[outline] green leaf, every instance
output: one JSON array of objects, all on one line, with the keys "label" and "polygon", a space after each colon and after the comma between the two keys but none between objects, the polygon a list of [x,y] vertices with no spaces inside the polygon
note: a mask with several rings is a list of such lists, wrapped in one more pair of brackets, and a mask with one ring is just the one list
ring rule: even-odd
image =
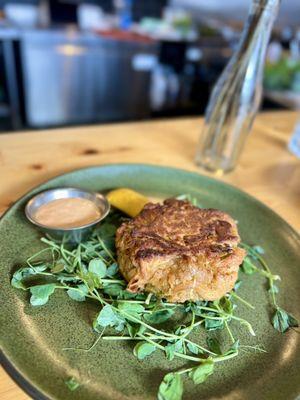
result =
[{"label": "green leaf", "polygon": [[256,245],[257,246],[253,246],[253,250],[260,255],[266,254],[265,253],[264,249],[260,246]]},{"label": "green leaf", "polygon": [[107,268],[105,263],[100,259],[94,259],[89,262],[88,271],[94,273],[97,277],[101,278],[100,279],[105,277],[106,276]]},{"label": "green leaf", "polygon": [[128,322],[126,323],[126,327],[128,331],[130,337],[133,338],[137,335],[138,331],[139,325],[135,324],[132,324]]},{"label": "green leaf", "polygon": [[251,247],[249,247],[251,248],[247,247],[247,257],[251,259],[257,261],[255,260],[259,260],[258,259],[259,254]]},{"label": "green leaf", "polygon": [[183,384],[182,379],[180,375],[176,373],[167,373],[169,374],[165,375],[159,387],[158,396],[158,400],[180,400],[182,399],[183,391]]},{"label": "green leaf", "polygon": [[175,347],[175,351],[179,353],[183,353],[184,352],[183,341],[184,340],[177,340],[174,345]]},{"label": "green leaf", "polygon": [[145,309],[143,305],[138,303],[134,303],[123,301],[119,301],[118,304],[118,308],[121,310],[131,314],[137,314],[141,313],[145,311]]},{"label": "green leaf", "polygon": [[47,265],[41,265],[33,268],[29,267],[22,268],[18,270],[14,273],[11,281],[11,285],[16,288],[26,290],[25,280],[33,276],[37,275],[41,272],[45,271],[47,269]]},{"label": "green leaf", "polygon": [[174,313],[174,310],[170,309],[161,309],[159,310],[153,312],[153,313],[144,315],[144,318],[148,323],[153,324],[159,324],[164,322],[171,318]]},{"label": "green leaf", "polygon": [[176,197],[176,199],[180,200],[184,200],[188,201],[193,205],[199,208],[202,208],[201,204],[199,203],[198,199],[190,194],[183,194]]},{"label": "green leaf", "polygon": [[127,300],[133,299],[140,300],[145,300],[146,296],[144,294],[140,293],[132,293],[126,290],[123,290],[122,294],[122,299]]},{"label": "green leaf", "polygon": [[295,327],[299,327],[299,322],[295,317],[288,313],[288,318],[289,326],[290,328]]},{"label": "green leaf", "polygon": [[175,352],[180,353],[184,353],[183,342],[182,340],[177,340],[176,342],[171,344],[167,344],[165,347],[165,351],[167,359],[169,360],[173,360],[175,355]]},{"label": "green leaf", "polygon": [[165,347],[165,353],[168,360],[172,361],[174,359],[175,355],[174,352],[175,354],[175,348],[174,344],[167,344]]},{"label": "green leaf", "polygon": [[134,355],[140,360],[142,360],[146,358],[146,357],[150,355],[156,350],[156,346],[155,346],[152,344],[145,341],[144,341],[136,344],[133,351]]},{"label": "green leaf", "polygon": [[86,285],[82,284],[77,286],[77,289],[79,289],[79,290],[75,290],[71,288],[72,289],[67,290],[67,293],[70,298],[76,301],[81,302],[85,301],[86,300],[86,296],[84,295],[88,294],[88,289]]},{"label": "green leaf", "polygon": [[70,391],[75,391],[80,385],[76,380],[74,377],[69,378],[67,381],[65,381],[66,386],[68,387]]},{"label": "green leaf", "polygon": [[114,310],[111,305],[105,305],[100,312],[94,321],[93,326],[96,331],[98,326],[105,327],[115,327],[116,330],[119,331],[123,330],[125,325],[125,320],[117,313]]},{"label": "green leaf", "polygon": [[97,275],[93,272],[86,272],[88,273],[84,273],[82,277],[82,281],[87,285],[90,291],[92,291],[96,288],[98,289],[103,287],[102,282],[100,276]]},{"label": "green leaf", "polygon": [[242,281],[238,280],[235,282],[234,289],[234,291],[237,291],[240,287],[242,283]]},{"label": "green leaf", "polygon": [[188,350],[192,353],[197,355],[198,353],[199,355],[199,348],[193,343],[189,343],[188,341],[187,346]]},{"label": "green leaf", "polygon": [[122,312],[125,312],[127,314],[129,314],[130,316],[127,315],[124,315],[125,318],[130,319],[130,317],[131,316],[133,317],[136,318],[140,319],[140,314],[144,312],[146,310],[145,309],[141,304],[137,303],[121,302],[121,300],[118,304],[118,308],[122,314]]},{"label": "green leaf", "polygon": [[107,269],[107,276],[112,277],[119,271],[119,268],[117,263],[114,263],[110,265]]},{"label": "green leaf", "polygon": [[117,283],[113,283],[113,284],[106,285],[103,289],[103,292],[108,295],[111,296],[116,297],[120,295],[124,289],[124,285],[123,287],[122,285]]},{"label": "green leaf", "polygon": [[277,330],[282,333],[286,332],[289,328],[288,317],[287,313],[279,308],[276,310],[272,320],[273,327]]},{"label": "green leaf", "polygon": [[246,256],[243,262],[241,267],[243,272],[248,275],[255,273],[257,268],[256,267],[252,262],[249,256]]},{"label": "green leaf", "polygon": [[117,229],[115,225],[108,223],[105,223],[101,224],[99,229],[99,233],[102,238],[103,239],[107,239],[107,237],[116,235],[115,234]]},{"label": "green leaf", "polygon": [[130,323],[127,321],[126,325],[128,332],[131,337],[135,337],[138,334],[143,334],[146,330],[147,328],[144,326],[143,325],[135,324],[131,322]]},{"label": "green leaf", "polygon": [[65,260],[61,259],[59,260],[57,260],[57,261],[53,267],[51,268],[51,272],[57,274],[55,273],[59,273],[63,271],[64,271],[66,264]]},{"label": "green leaf", "polygon": [[186,333],[189,328],[184,325],[181,325],[177,327],[175,331],[175,334],[179,336]]},{"label": "green leaf", "polygon": [[[211,331],[216,330],[223,329],[224,325],[224,321],[221,319],[211,319],[205,318],[204,326],[207,331]],[[209,312],[205,315],[216,317],[216,314],[212,312]]]},{"label": "green leaf", "polygon": [[202,383],[213,373],[214,369],[214,364],[213,360],[209,359],[207,359],[200,364],[200,366],[193,368],[193,369],[189,374],[189,375],[192,379],[194,383],[194,384],[198,384]]},{"label": "green leaf", "polygon": [[277,294],[279,293],[279,289],[276,285],[272,283],[268,291],[270,293]]},{"label": "green leaf", "polygon": [[43,285],[38,285],[31,287],[30,288],[31,296],[30,301],[31,305],[35,306],[39,306],[43,305],[47,303],[49,299],[49,297],[55,290],[55,284],[45,284]]},{"label": "green leaf", "polygon": [[62,264],[55,264],[53,268],[51,268],[51,272],[55,274],[58,273],[62,272],[64,269],[64,265]]},{"label": "green leaf", "polygon": [[207,337],[207,340],[206,340],[209,350],[210,350],[216,354],[221,355],[222,353],[220,346],[220,344],[217,338]]},{"label": "green leaf", "polygon": [[13,275],[11,282],[11,285],[16,288],[26,290],[26,286],[23,284],[23,280],[28,277],[32,275],[32,269],[30,268],[24,268],[17,270]]},{"label": "green leaf", "polygon": [[232,314],[233,310],[233,304],[230,300],[230,299],[226,297],[222,297],[219,302],[219,304],[224,311],[229,314]]},{"label": "green leaf", "polygon": [[282,333],[285,333],[289,328],[293,327],[297,327],[300,325],[299,324],[296,318],[291,315],[284,310],[278,307],[276,310],[274,315],[272,319],[272,324],[275,329]]}]

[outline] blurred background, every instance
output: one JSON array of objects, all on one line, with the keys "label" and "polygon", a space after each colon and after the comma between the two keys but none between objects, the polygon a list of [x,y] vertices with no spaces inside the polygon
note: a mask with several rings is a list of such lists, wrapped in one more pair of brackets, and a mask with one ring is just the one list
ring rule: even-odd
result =
[{"label": "blurred background", "polygon": [[[250,4],[249,0],[52,0],[32,0],[16,1],[0,0],[0,132],[63,126],[203,114],[212,87],[237,45]],[[265,72],[263,109],[300,109],[300,0],[283,0],[282,5],[269,48]]]}]

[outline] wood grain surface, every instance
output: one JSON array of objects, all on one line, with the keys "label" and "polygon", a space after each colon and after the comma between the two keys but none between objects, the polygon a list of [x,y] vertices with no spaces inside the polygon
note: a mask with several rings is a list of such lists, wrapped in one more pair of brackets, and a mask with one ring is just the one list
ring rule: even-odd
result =
[{"label": "wood grain surface", "polygon": [[[82,167],[112,163],[147,163],[177,167],[206,174],[206,172],[198,169],[194,163],[196,146],[203,122],[201,118],[190,118],[142,122],[88,126],[20,133],[0,134],[0,213],[2,213],[27,191],[54,176]],[[288,152],[287,144],[299,115],[294,112],[273,112],[259,115],[247,143],[238,167],[230,174],[218,178],[237,186],[265,203],[290,223],[296,230],[300,231],[300,160]],[[8,377],[2,368],[0,372],[0,400],[25,400],[30,398]]]}]

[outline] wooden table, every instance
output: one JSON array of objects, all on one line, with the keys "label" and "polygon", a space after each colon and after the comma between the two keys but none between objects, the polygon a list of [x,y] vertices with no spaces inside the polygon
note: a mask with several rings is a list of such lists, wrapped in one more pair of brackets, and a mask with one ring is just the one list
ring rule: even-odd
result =
[{"label": "wooden table", "polygon": [[[82,127],[0,135],[0,213],[2,213],[22,195],[30,189],[42,182],[59,174],[81,167],[111,163],[147,163],[173,166],[203,173],[194,164],[196,145],[203,121],[198,118],[182,119]],[[288,152],[287,143],[298,117],[297,112],[276,112],[260,114],[248,141],[239,165],[232,173],[219,178],[240,188],[261,200],[287,220],[295,229],[300,230],[300,161]],[[29,398],[2,370],[0,374],[0,400],[24,400]]]}]

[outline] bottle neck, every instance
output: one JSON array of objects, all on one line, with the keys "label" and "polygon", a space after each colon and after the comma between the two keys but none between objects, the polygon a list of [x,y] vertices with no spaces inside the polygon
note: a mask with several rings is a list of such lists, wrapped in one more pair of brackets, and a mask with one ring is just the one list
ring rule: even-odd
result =
[{"label": "bottle neck", "polygon": [[280,5],[281,1],[282,0],[253,0],[252,6],[253,8],[257,8],[271,10],[274,8],[276,8]]},{"label": "bottle neck", "polygon": [[259,21],[263,21],[265,27],[272,26],[277,16],[281,0],[253,0],[252,4],[250,8],[245,30],[251,27],[252,29],[259,26]]},{"label": "bottle neck", "polygon": [[259,40],[258,36],[263,36],[265,40],[264,39],[262,44],[267,45],[271,31],[272,27],[277,16],[278,11],[281,0],[253,0],[250,10],[249,15],[244,28],[238,50],[238,53],[241,55],[245,53],[251,46],[252,42]]}]

